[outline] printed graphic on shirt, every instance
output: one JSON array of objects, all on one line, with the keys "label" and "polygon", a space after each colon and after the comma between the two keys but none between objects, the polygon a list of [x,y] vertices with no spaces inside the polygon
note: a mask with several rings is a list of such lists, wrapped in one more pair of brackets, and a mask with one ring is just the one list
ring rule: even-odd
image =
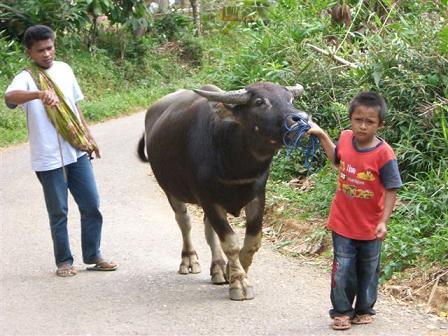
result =
[{"label": "printed graphic on shirt", "polygon": [[368,170],[369,171],[361,172],[360,172],[356,175],[358,179],[364,180],[367,181],[374,181],[375,179],[375,178],[372,172]]},{"label": "printed graphic on shirt", "polygon": [[347,184],[342,184],[342,191],[347,195],[351,197],[355,197],[356,196],[357,190],[356,186],[351,185]]},{"label": "printed graphic on shirt", "polygon": [[[340,167],[339,181],[337,189],[342,192],[347,196],[352,198],[369,199],[374,198],[374,193],[372,190],[364,189],[370,187],[364,182],[371,182],[375,181],[375,177],[372,171],[369,170],[365,171],[357,172],[357,169],[350,164],[347,164],[341,160]],[[362,186],[365,188],[360,188]]]},{"label": "printed graphic on shirt", "polygon": [[357,189],[356,192],[356,196],[357,198],[368,199],[372,198],[374,195],[374,193],[372,191],[368,190]]}]

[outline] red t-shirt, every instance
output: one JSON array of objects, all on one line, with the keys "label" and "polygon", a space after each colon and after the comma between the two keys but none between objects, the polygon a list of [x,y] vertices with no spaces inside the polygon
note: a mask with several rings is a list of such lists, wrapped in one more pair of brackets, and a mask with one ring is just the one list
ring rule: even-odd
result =
[{"label": "red t-shirt", "polygon": [[380,170],[387,163],[392,160],[396,160],[395,155],[392,149],[387,143],[383,141],[376,147],[367,151],[360,151],[355,148],[353,141],[353,132],[349,130],[342,132],[337,146],[336,155],[336,160],[339,161],[339,175],[336,193],[331,208],[328,223],[328,228],[338,234],[351,239],[362,240],[371,240],[375,239],[375,230],[383,214],[385,188],[380,178]]}]

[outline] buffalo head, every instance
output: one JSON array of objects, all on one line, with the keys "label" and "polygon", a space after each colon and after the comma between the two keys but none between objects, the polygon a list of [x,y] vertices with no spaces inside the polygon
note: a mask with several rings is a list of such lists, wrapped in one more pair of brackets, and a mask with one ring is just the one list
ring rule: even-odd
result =
[{"label": "buffalo head", "polygon": [[296,109],[293,105],[294,98],[300,96],[303,92],[303,87],[300,85],[284,87],[270,82],[254,83],[248,86],[243,89],[234,91],[217,91],[195,90],[193,91],[210,101],[223,103],[225,108],[229,113],[231,119],[240,124],[245,133],[248,145],[251,149],[253,155],[261,160],[271,158],[279,148],[283,145],[282,141],[285,130],[284,126],[285,118],[292,114],[299,114],[303,117],[308,118],[305,113]]}]

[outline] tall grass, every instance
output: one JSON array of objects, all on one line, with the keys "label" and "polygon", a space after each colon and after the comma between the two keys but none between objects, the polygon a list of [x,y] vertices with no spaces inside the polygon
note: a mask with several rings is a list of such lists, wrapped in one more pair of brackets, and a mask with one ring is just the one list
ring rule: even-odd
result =
[{"label": "tall grass", "polygon": [[422,265],[431,265],[435,263],[446,266],[448,262],[448,168],[446,164],[438,170],[433,170],[429,173],[424,173],[414,177],[413,181],[408,182],[400,195],[400,204],[396,210],[389,226],[389,234],[384,246],[383,257],[387,262],[384,271],[384,278],[390,278],[394,271],[399,271],[409,266]]}]

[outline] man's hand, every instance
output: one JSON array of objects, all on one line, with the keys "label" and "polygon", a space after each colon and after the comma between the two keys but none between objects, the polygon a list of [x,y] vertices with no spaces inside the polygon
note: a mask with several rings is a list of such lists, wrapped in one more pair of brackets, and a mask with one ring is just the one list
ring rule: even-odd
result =
[{"label": "man's hand", "polygon": [[99,148],[97,144],[93,138],[93,137],[91,138],[92,140],[95,144],[96,149],[94,151],[96,159],[97,158],[101,158],[101,156]]},{"label": "man's hand", "polygon": [[53,90],[47,90],[45,91],[39,91],[38,96],[41,101],[42,99],[43,104],[49,106],[53,107],[58,105],[59,103],[59,99],[56,94]]},{"label": "man's hand", "polygon": [[377,239],[383,240],[386,238],[387,232],[387,227],[385,222],[379,222],[376,228],[375,234]]}]

